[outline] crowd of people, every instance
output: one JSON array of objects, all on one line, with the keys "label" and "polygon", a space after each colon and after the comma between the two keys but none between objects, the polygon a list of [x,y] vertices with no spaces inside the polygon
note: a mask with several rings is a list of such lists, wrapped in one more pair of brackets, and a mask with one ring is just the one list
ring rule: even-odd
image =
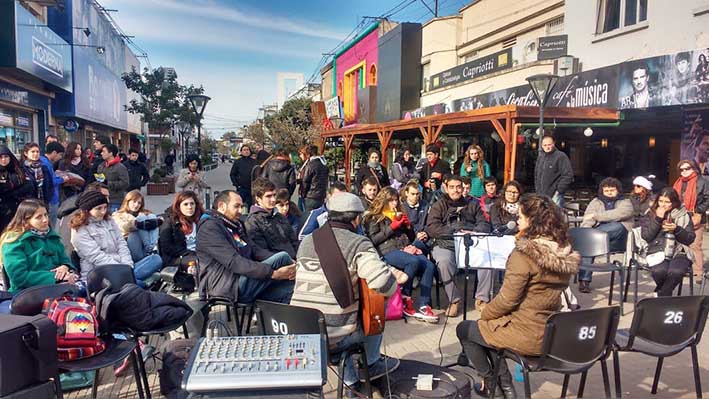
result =
[{"label": "crowd of people", "polygon": [[[339,181],[330,182],[327,163],[315,145],[297,149],[302,165],[297,169],[284,148],[269,153],[262,147],[242,146],[229,174],[235,190],[223,190],[215,196],[211,209],[204,209],[201,192],[207,187],[199,158],[188,158],[175,183],[179,190],[169,208],[159,213],[147,210],[140,188],[147,180],[147,169],[139,160],[139,152],[131,150],[125,163],[120,161],[117,147],[105,138],[96,138],[92,160],[78,143],[48,143],[42,156],[36,143],[26,144],[20,161],[6,147],[0,147],[1,259],[10,294],[32,286],[68,282],[85,288],[87,274],[99,264],[126,264],[132,266],[137,284],[149,288],[151,279],[165,266],[175,266],[194,279],[201,300],[217,297],[246,304],[264,300],[316,308],[325,313],[330,345],[342,348],[354,342],[364,342],[372,380],[398,368],[399,360],[379,355],[381,336],[365,336],[357,322],[359,279],[366,280],[369,288],[389,297],[400,288],[405,316],[427,323],[438,323],[442,317],[456,317],[462,312],[462,294],[454,282],[458,268],[453,235],[462,231],[516,236],[515,249],[509,257],[500,293],[492,298],[493,272],[480,270],[474,304],[482,318],[458,324],[457,333],[468,359],[482,378],[474,389],[485,395],[492,379],[491,350],[506,347],[528,355],[540,354],[546,318],[561,307],[561,295],[577,272],[580,292],[590,292],[591,272],[578,272],[579,256],[572,250],[563,198],[574,179],[569,158],[555,147],[554,138],[545,136],[535,168],[535,194],[525,194],[525,186],[512,179],[500,187],[479,145],[470,145],[453,168],[441,156],[438,144],[425,147],[425,156],[417,162],[411,149],[402,150],[388,172],[377,149],[369,149],[366,163],[358,170],[352,191]],[[650,265],[658,296],[669,296],[693,263],[695,273],[702,274],[701,232],[709,202],[709,188],[694,160],[682,160],[677,167],[680,177],[671,187],[655,187],[649,177],[637,176],[631,194],[625,195],[620,181],[611,176],[601,181],[596,198],[588,203],[580,226],[606,231],[611,251],[625,251],[629,239]],[[443,285],[449,305],[441,315],[432,311],[431,294],[436,276]],[[499,385],[505,397],[515,397],[510,373],[503,367]],[[360,380],[353,362],[348,358],[344,381],[356,390]],[[0,302],[0,313],[9,311],[9,301]]]}]

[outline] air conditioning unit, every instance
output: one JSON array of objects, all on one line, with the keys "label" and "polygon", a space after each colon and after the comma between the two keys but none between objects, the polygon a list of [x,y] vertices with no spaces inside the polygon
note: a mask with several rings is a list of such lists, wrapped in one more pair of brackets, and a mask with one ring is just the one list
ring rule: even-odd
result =
[{"label": "air conditioning unit", "polygon": [[567,55],[558,58],[554,60],[554,74],[561,76],[566,76],[575,74],[579,72],[579,59],[573,56]]}]

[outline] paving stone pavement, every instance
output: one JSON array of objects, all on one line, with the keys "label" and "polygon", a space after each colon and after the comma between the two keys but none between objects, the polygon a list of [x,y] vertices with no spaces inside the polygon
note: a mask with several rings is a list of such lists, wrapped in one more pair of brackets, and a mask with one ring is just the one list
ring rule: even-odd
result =
[{"label": "paving stone pavement", "polygon": [[[413,359],[435,364],[454,362],[461,349],[455,335],[455,329],[462,317],[447,319],[443,317],[439,324],[433,325],[412,320],[387,322],[382,353],[399,358]],[[686,350],[665,360],[657,395],[649,395],[656,363],[655,359],[639,354],[621,354],[620,361],[623,386],[623,396],[629,398],[695,398],[690,351]],[[134,379],[129,371],[125,377],[114,378],[111,370],[103,370],[98,394],[99,398],[133,398],[137,396]],[[532,398],[545,398],[560,397],[563,376],[552,373],[532,373],[531,378]],[[579,294],[576,285],[571,285],[583,308],[601,307],[607,304],[609,277],[607,273],[596,273],[592,284],[593,292],[589,294]],[[589,371],[584,398],[599,398],[604,397],[600,366],[596,366]],[[227,163],[207,173],[207,180],[214,190],[231,188],[228,175],[231,164]],[[703,339],[698,349],[704,395],[709,395],[709,343]],[[148,209],[162,210],[169,206],[173,196],[147,196],[146,204]],[[648,274],[641,274],[640,297],[649,297],[655,285]],[[328,374],[328,383],[325,387],[325,396],[333,399],[336,395],[336,375],[331,369]],[[621,317],[619,328],[629,328],[633,315],[632,303],[626,305],[625,315]],[[153,372],[148,376],[153,397],[160,398],[157,373]],[[67,399],[82,399],[92,397],[90,388],[66,394]],[[568,396],[575,397],[579,380],[579,376],[572,376]],[[480,316],[474,309],[467,312],[468,319],[475,319]],[[159,368],[159,362],[150,361],[147,366],[154,371]],[[522,382],[515,382],[518,393],[522,393]],[[612,363],[609,358],[609,372],[613,384]],[[704,239],[705,251],[709,248],[709,239]],[[458,284],[463,284],[463,278],[459,275]],[[688,294],[687,281],[683,293]],[[474,370],[466,369],[468,373],[474,375]],[[440,289],[441,296],[445,297],[444,291]]]}]

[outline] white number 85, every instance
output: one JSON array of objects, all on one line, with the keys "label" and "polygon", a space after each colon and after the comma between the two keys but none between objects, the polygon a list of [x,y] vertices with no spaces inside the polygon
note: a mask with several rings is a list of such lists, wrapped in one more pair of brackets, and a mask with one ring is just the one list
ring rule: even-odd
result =
[{"label": "white number 85", "polygon": [[581,328],[578,336],[579,340],[584,340],[593,339],[595,336],[597,327],[595,326],[591,326],[589,327],[585,326]]}]

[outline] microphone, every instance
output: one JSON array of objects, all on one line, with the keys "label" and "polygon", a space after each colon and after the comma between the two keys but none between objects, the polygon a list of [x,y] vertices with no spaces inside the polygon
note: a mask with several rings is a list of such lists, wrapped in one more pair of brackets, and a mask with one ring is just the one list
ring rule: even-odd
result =
[{"label": "microphone", "polygon": [[514,221],[510,221],[505,225],[497,228],[493,230],[492,234],[497,235],[495,236],[501,237],[505,235],[508,232],[515,229],[517,227],[517,223]]}]

